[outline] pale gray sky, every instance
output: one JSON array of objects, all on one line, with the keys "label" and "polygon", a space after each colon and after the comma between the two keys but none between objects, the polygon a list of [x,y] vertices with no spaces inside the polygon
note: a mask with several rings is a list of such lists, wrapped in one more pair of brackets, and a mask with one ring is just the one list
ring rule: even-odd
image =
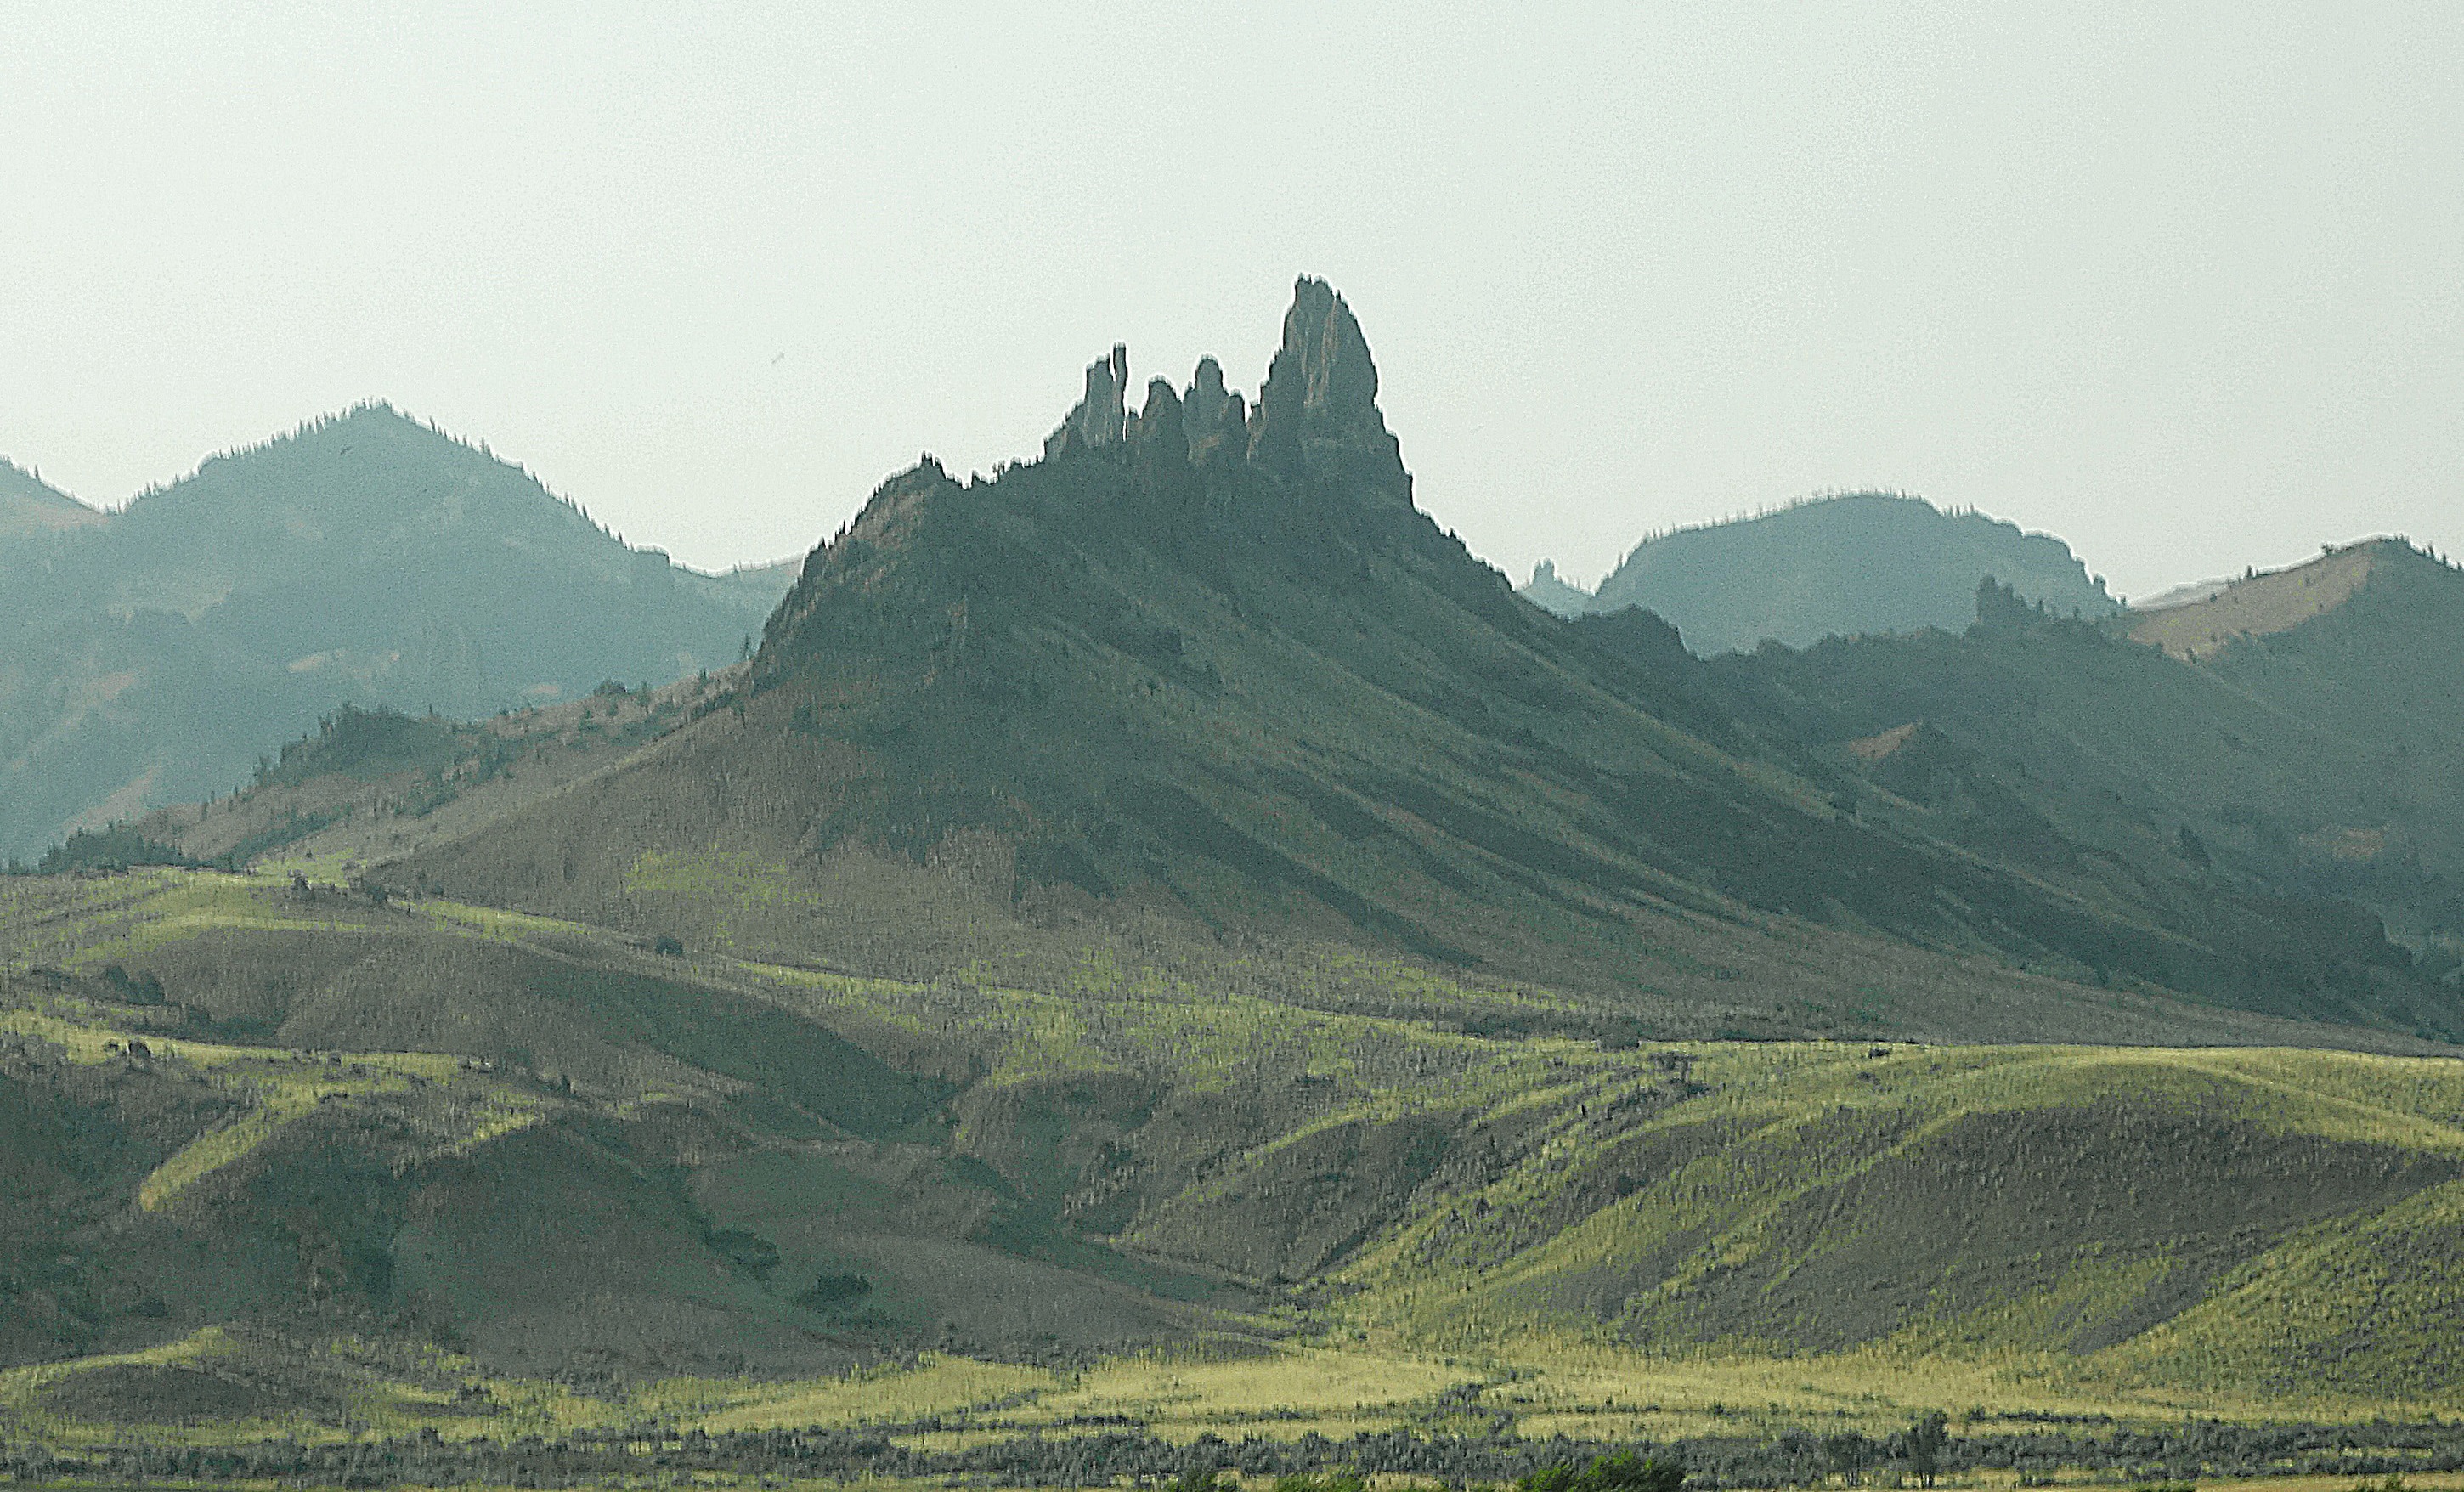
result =
[{"label": "pale gray sky", "polygon": [[521,460],[628,536],[707,567],[803,551],[836,528],[882,476],[929,449],[961,471],[1033,452],[1075,394],[1084,362],[1121,339],[1140,379],[1218,352],[1235,384],[1255,387],[1296,272],[1328,275],[1361,314],[1423,506],[1519,580],[1543,554],[1590,581],[1644,532],[1842,487],[1899,487],[2061,534],[2123,592],[2299,558],[2324,540],[2391,530],[2464,549],[2464,4],[2051,4],[1147,5],[173,4],[0,0],[0,450],[101,504],[321,411],[380,396]]}]

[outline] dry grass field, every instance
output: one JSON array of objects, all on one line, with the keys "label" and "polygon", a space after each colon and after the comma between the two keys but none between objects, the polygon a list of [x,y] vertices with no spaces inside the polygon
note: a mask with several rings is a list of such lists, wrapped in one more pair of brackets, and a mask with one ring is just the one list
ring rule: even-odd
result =
[{"label": "dry grass field", "polygon": [[2383,560],[2378,545],[2365,543],[2333,551],[2302,565],[2233,581],[2212,597],[2136,614],[2127,630],[2131,639],[2184,659],[2204,661],[2242,640],[2287,631],[2343,603],[2367,581],[2374,565]]}]

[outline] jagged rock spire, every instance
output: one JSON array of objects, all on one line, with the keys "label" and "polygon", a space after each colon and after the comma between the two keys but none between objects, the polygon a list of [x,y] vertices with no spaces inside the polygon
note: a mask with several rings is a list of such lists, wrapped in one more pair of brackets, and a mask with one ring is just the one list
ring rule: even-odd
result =
[{"label": "jagged rock spire", "polygon": [[1150,381],[1143,408],[1128,422],[1126,437],[1140,458],[1185,464],[1188,450],[1183,406],[1168,380],[1159,377]]},{"label": "jagged rock spire", "polygon": [[1173,423],[1169,445],[1189,463],[1202,468],[1245,460],[1295,487],[1327,497],[1411,502],[1411,480],[1376,404],[1378,378],[1368,345],[1349,307],[1325,280],[1299,278],[1277,352],[1254,407],[1224,386],[1221,365],[1212,356],[1199,359],[1186,394],[1177,396],[1163,380],[1153,381],[1144,409],[1133,417],[1125,408],[1130,368],[1124,345],[1088,366],[1085,396],[1045,443],[1045,457],[1134,442],[1151,457],[1167,444],[1161,422]]},{"label": "jagged rock spire", "polygon": [[1283,340],[1250,421],[1249,459],[1277,474],[1328,492],[1381,493],[1410,501],[1410,479],[1399,459],[1399,449],[1376,406],[1377,376],[1368,345],[1348,305],[1325,281],[1305,276],[1296,282],[1293,304],[1285,320]]},{"label": "jagged rock spire", "polygon": [[1117,444],[1124,436],[1126,425],[1126,399],[1129,379],[1127,348],[1115,343],[1108,359],[1093,361],[1086,370],[1086,393],[1065,421],[1046,440],[1044,451],[1048,458],[1074,448],[1094,448]]},{"label": "jagged rock spire", "polygon": [[1198,362],[1191,384],[1181,402],[1183,423],[1192,461],[1202,465],[1227,455],[1236,461],[1245,454],[1247,411],[1242,394],[1225,388],[1221,365],[1213,356],[1204,356]]}]

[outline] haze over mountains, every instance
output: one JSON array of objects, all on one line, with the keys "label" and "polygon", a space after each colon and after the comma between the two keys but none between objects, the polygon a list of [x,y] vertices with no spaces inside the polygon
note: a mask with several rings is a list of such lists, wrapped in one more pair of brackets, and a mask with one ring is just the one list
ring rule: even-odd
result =
[{"label": "haze over mountains", "polygon": [[82,504],[45,482],[35,472],[0,458],[0,541],[16,541],[103,522],[106,516]]},{"label": "haze over mountains", "polygon": [[790,578],[783,569],[710,577],[673,567],[660,552],[631,550],[517,469],[374,405],[203,464],[195,473],[107,516],[82,507],[13,472],[0,473],[0,521],[15,526],[0,555],[0,857],[33,858],[71,830],[235,787],[266,757],[344,701],[476,718],[508,707],[578,696],[605,680],[657,683],[735,661]]},{"label": "haze over mountains", "polygon": [[[1398,1424],[1504,1407],[1556,1349],[1765,1366],[1850,1402],[1907,1365],[2016,1414],[2347,1413],[2464,1395],[2453,1241],[2464,1208],[2464,574],[2394,540],[2339,553],[2175,611],[2098,616],[1970,578],[1958,625],[1701,657],[1649,610],[1550,616],[1419,511],[1362,329],[1329,285],[1303,279],[1254,398],[1210,359],[1135,401],[1126,349],[1100,358],[1041,457],[961,481],[929,458],[882,484],[854,523],[808,557],[748,663],[468,725],[385,711],[334,713],[243,793],[71,843],[70,874],[0,879],[0,1165],[33,1207],[0,1217],[0,1348],[62,1364],[0,1391],[48,1431],[177,1417],[170,1378],[102,1354],[156,1348],[305,1435],[438,1424],[479,1385],[506,1415],[587,1367],[564,1426],[693,1415],[646,1387],[685,1374],[791,1378],[932,1349],[1044,1365],[1155,1344],[1263,1359],[1288,1346],[1479,1356],[1485,1377],[1409,1399]],[[523,505],[472,552],[605,556],[589,604],[627,604],[641,558]],[[373,414],[303,435],[283,459],[339,464],[363,430],[428,450],[416,426]],[[254,873],[112,865],[144,844]],[[1007,1378],[961,1402],[1006,1427],[1023,1391]],[[449,447],[452,470],[519,486],[481,454]]]},{"label": "haze over mountains", "polygon": [[1989,577],[2057,613],[2098,618],[2121,607],[2061,540],[1971,512],[1944,513],[1922,499],[1902,494],[1865,493],[1809,499],[1773,512],[1655,536],[1639,544],[1592,594],[1569,585],[1546,566],[1522,589],[1527,598],[1564,617],[1639,606],[1673,624],[1697,654],[1751,649],[1768,638],[1798,648],[1823,639],[1935,628],[1958,632],[1973,619],[1975,587]]}]

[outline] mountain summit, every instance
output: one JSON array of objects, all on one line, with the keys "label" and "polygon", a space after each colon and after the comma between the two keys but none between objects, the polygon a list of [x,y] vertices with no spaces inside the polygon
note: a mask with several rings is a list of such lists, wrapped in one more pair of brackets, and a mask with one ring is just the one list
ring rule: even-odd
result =
[{"label": "mountain summit", "polygon": [[1975,590],[1989,577],[2060,614],[2101,619],[2121,607],[2061,540],[1972,512],[1945,512],[1918,497],[1887,493],[1859,493],[1815,498],[1750,517],[1678,530],[1645,539],[1589,595],[1535,578],[1523,594],[1561,616],[1644,607],[1675,625],[1697,654],[1751,649],[1768,638],[1799,647],[1831,636],[1875,635],[1932,628],[1957,632],[1972,621]]},{"label": "mountain summit", "polygon": [[382,406],[370,404],[241,451],[210,457],[185,480],[143,494],[106,519],[54,494],[43,508],[77,524],[42,545],[0,546],[0,856],[34,857],[68,830],[230,789],[270,754],[344,703],[479,717],[509,706],[579,696],[605,680],[657,683],[735,661],[788,578],[728,579],[681,570],[656,550],[633,550],[521,470]]},{"label": "mountain summit", "polygon": [[[1154,918],[1210,947],[1262,937],[1372,949],[1660,1010],[1672,1024],[1723,1019],[1769,1029],[1829,1029],[1861,979],[1925,984],[1942,954],[1979,955],[2234,999],[2285,935],[2230,896],[2163,897],[2062,845],[2049,823],[2013,834],[2013,861],[1862,820],[1855,758],[1793,735],[1787,716],[1689,656],[1667,625],[1634,610],[1569,625],[1515,599],[1507,581],[1411,504],[1411,479],[1376,406],[1377,372],[1350,308],[1322,282],[1303,279],[1254,403],[1204,361],[1182,391],[1155,379],[1133,413],[1126,348],[1098,359],[1042,459],[961,483],[930,458],[885,483],[844,534],[813,554],[775,616],[735,705],[589,784],[409,862],[407,884],[655,934],[723,927],[736,946],[783,959],[845,961],[929,976],[1035,943],[1079,949]],[[2017,1005],[1967,1017],[1971,1031],[2018,1032]]]}]

